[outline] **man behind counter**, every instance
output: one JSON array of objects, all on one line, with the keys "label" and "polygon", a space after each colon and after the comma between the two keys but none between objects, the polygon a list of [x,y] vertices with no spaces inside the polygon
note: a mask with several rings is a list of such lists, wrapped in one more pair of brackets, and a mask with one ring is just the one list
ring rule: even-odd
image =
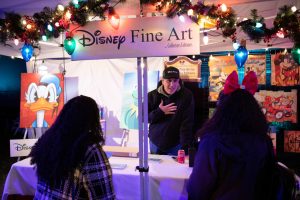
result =
[{"label": "man behind counter", "polygon": [[192,92],[183,86],[180,76],[179,70],[177,68],[170,66],[163,71],[163,75],[161,83],[156,89],[148,93],[148,103],[149,121],[150,125],[149,128],[150,150],[151,154],[156,154],[177,155],[178,149],[184,149],[186,154],[188,147],[193,143],[194,105],[194,101]]}]

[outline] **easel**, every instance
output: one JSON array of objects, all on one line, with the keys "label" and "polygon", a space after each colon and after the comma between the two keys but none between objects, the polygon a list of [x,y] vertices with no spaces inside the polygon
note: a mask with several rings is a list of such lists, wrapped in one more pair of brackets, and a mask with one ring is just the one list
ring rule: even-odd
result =
[{"label": "easel", "polygon": [[129,135],[130,131],[129,129],[123,129],[121,140],[121,145],[122,147],[126,147],[128,143],[129,139]]},{"label": "easel", "polygon": [[[24,131],[23,139],[38,139],[44,132],[43,128],[32,128],[33,132],[32,133],[32,137],[30,138],[28,138],[29,128],[25,128],[25,133]],[[18,157],[17,161],[20,161],[21,157]],[[16,131],[19,130],[18,128]]]}]

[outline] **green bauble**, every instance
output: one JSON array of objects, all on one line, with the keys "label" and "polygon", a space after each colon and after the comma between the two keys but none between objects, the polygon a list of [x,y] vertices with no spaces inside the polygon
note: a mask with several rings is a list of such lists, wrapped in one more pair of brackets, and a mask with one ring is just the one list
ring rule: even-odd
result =
[{"label": "green bauble", "polygon": [[291,52],[292,54],[292,56],[295,61],[299,66],[300,64],[300,44],[295,44],[295,45]]},{"label": "green bauble", "polygon": [[70,56],[71,55],[72,55],[76,47],[76,40],[75,42],[74,38],[70,37],[67,37],[64,41],[64,48]]}]

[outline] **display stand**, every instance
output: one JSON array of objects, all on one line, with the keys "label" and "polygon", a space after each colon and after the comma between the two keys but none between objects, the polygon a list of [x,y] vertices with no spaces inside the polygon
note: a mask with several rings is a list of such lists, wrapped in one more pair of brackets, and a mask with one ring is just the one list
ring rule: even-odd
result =
[{"label": "display stand", "polygon": [[129,140],[129,136],[130,130],[128,129],[123,129],[121,140],[121,145],[122,147],[126,147]]},{"label": "display stand", "polygon": [[103,134],[104,137],[106,137],[106,120],[101,119],[100,122]]},{"label": "display stand", "polygon": [[[23,139],[26,139],[28,134],[28,129],[26,127],[25,130],[24,134]],[[19,156],[17,160],[18,161],[20,161],[21,157]]]},{"label": "display stand", "polygon": [[24,134],[23,139],[26,139],[28,131],[28,129],[26,127],[25,130]]}]

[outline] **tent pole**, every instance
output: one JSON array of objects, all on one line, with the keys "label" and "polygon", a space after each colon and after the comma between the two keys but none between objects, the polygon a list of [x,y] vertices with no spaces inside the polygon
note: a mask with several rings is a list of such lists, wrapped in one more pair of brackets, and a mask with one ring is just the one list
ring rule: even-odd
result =
[{"label": "tent pole", "polygon": [[139,56],[137,59],[137,75],[138,99],[138,120],[139,138],[139,162],[140,178],[140,194],[141,200],[144,199],[144,178],[143,173],[140,169],[143,169],[143,151],[144,153],[143,146],[143,132],[142,111],[143,106],[142,95],[142,76],[141,63],[141,59]]},{"label": "tent pole", "polygon": [[[144,146],[143,151],[144,149],[144,160],[143,165],[145,169],[149,169],[148,164],[148,72],[147,57],[143,57],[143,62],[144,66],[143,71],[143,109],[143,133],[144,139],[143,137]],[[145,191],[144,195],[144,199],[147,200],[149,199],[149,176],[148,172],[144,172],[144,191]]]}]

